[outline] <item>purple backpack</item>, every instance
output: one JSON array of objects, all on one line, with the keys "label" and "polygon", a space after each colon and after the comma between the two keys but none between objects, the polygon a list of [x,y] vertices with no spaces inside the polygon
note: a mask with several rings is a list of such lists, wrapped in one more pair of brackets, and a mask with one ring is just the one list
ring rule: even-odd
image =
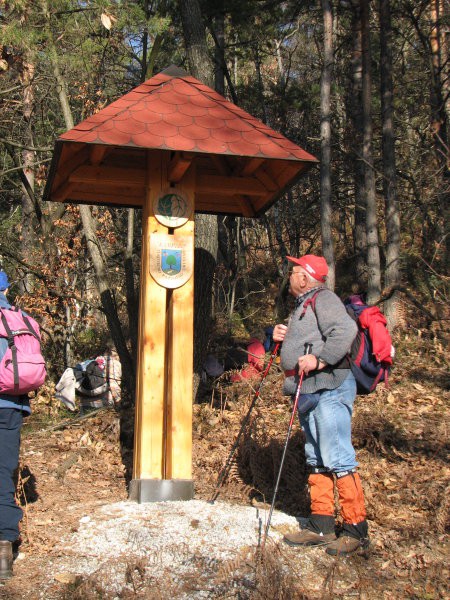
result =
[{"label": "purple backpack", "polygon": [[[12,307],[10,309],[0,308],[0,339],[3,338],[8,343],[3,355],[0,350],[0,394],[15,395],[19,396],[35,390],[42,385],[46,377],[45,361],[41,351],[41,339],[39,326],[33,318],[26,315],[18,308]],[[4,341],[0,348],[5,347]]]}]

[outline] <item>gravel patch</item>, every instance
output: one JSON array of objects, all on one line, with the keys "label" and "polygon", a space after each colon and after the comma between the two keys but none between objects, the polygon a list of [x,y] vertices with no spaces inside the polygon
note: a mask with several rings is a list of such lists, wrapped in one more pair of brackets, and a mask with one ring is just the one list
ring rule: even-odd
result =
[{"label": "gravel patch", "polygon": [[[257,507],[233,505],[218,501],[213,504],[199,500],[139,504],[131,502],[121,502],[96,508],[90,515],[83,516],[80,520],[78,530],[62,540],[59,548],[60,556],[50,564],[53,577],[66,582],[95,577],[104,592],[114,595],[122,594],[128,589],[136,594],[136,587],[153,585],[158,587],[160,594],[164,591],[170,596],[179,598],[204,599],[218,597],[217,577],[223,569],[231,571],[247,556],[254,556],[254,552],[264,534],[268,512]],[[283,534],[277,529],[298,528],[298,522],[295,518],[275,510],[272,515],[270,537],[271,541],[279,541]],[[164,580],[164,590],[159,588]]]}]

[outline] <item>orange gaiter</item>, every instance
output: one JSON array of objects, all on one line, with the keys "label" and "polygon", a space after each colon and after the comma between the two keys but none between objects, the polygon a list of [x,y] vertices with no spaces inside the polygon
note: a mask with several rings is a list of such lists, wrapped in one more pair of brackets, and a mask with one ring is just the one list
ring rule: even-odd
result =
[{"label": "orange gaiter", "polygon": [[317,474],[310,474],[308,478],[308,483],[310,491],[311,503],[311,513],[314,514],[334,516],[335,512],[334,501],[334,483],[332,473],[319,473]]},{"label": "orange gaiter", "polygon": [[341,508],[341,512],[344,522],[350,524],[358,524],[366,519],[366,512],[363,492],[359,475],[356,473],[352,473],[341,478],[337,478],[336,482],[339,495],[339,500]]}]

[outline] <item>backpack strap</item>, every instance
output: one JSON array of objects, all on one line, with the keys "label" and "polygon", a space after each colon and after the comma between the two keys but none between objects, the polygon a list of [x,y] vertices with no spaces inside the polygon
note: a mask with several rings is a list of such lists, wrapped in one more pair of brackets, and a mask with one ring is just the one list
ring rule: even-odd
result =
[{"label": "backpack strap", "polygon": [[22,312],[21,311],[21,315],[24,322],[27,327],[28,328],[31,335],[40,342],[40,339],[38,335],[33,328],[27,316]]},{"label": "backpack strap", "polygon": [[302,320],[306,312],[308,307],[311,306],[312,310],[316,315],[316,301],[318,294],[327,288],[321,288],[319,289],[310,297],[303,303],[303,309],[299,317],[299,320]]},{"label": "backpack strap", "polygon": [[14,389],[16,393],[19,388],[19,375],[18,371],[17,350],[14,339],[14,335],[12,331],[4,314],[3,309],[0,312],[2,323],[4,327],[7,334],[7,338],[8,346],[11,350],[12,360],[14,379]]},{"label": "backpack strap", "polygon": [[[316,317],[317,325],[322,336],[323,336],[317,317],[316,304],[317,296],[323,291],[328,288],[321,287],[309,298],[304,302],[302,312],[299,317],[300,321],[304,316],[308,307],[311,306],[312,309]],[[331,372],[336,369],[350,369],[350,355],[348,352],[339,362],[334,365],[328,365],[321,371],[326,372]]]},{"label": "backpack strap", "polygon": [[379,372],[375,379],[374,380],[372,385],[370,388],[370,392],[374,391],[384,374],[385,378],[385,387],[389,387],[387,385],[387,370],[384,368],[380,368]]}]

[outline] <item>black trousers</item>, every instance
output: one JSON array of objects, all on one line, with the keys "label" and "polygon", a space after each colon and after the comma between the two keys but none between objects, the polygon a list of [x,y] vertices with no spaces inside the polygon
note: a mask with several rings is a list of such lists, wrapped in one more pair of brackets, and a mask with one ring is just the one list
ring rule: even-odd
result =
[{"label": "black trousers", "polygon": [[14,474],[19,462],[20,436],[23,419],[23,414],[20,409],[8,408],[0,408],[0,540],[7,540],[13,542],[19,537],[19,523],[22,518],[22,509],[16,504],[14,496],[15,492]]}]

